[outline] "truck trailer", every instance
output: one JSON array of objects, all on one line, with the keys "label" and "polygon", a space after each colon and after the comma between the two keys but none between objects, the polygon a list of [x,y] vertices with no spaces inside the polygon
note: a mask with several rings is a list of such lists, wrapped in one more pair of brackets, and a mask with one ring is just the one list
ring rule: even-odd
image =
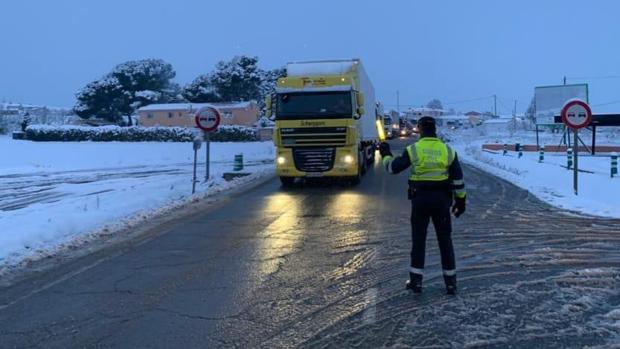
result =
[{"label": "truck trailer", "polygon": [[267,114],[275,120],[274,139],[276,150],[276,171],[283,185],[291,185],[297,178],[320,177],[336,177],[345,178],[357,184],[374,158],[374,151],[378,141],[377,122],[380,118],[375,100],[374,88],[359,59],[341,60],[317,61],[288,63],[286,67],[286,77],[278,79],[275,94],[266,99]]}]

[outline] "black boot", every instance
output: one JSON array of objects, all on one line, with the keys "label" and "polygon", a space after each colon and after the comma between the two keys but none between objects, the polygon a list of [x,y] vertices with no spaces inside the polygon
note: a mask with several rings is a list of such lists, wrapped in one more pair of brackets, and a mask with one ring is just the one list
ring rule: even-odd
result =
[{"label": "black boot", "polygon": [[415,293],[421,293],[422,291],[422,282],[423,276],[419,274],[410,273],[410,280],[408,280],[406,284],[406,288],[411,290]]},{"label": "black boot", "polygon": [[448,276],[444,275],[444,279],[446,287],[446,293],[449,295],[456,295],[457,289],[456,275],[454,275]]}]

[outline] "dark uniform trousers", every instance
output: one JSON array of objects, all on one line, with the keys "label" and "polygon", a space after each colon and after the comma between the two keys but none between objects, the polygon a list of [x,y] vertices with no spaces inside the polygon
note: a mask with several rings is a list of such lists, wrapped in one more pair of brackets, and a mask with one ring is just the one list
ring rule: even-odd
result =
[{"label": "dark uniform trousers", "polygon": [[421,275],[421,270],[424,269],[425,259],[425,250],[427,231],[430,220],[433,222],[440,251],[443,270],[455,270],[455,259],[451,233],[452,232],[451,223],[450,208],[452,204],[452,192],[445,190],[424,190],[416,189],[412,197],[412,212],[411,216],[412,234],[411,266],[412,270],[419,269]]}]

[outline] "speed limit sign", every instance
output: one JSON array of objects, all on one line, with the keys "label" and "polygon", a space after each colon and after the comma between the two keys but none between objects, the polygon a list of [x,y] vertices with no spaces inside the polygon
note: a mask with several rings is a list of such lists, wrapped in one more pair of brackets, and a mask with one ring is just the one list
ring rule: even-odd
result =
[{"label": "speed limit sign", "polygon": [[201,129],[205,132],[212,132],[216,130],[220,124],[221,118],[219,111],[215,108],[211,107],[206,107],[199,109],[195,116],[195,122],[197,127]]}]

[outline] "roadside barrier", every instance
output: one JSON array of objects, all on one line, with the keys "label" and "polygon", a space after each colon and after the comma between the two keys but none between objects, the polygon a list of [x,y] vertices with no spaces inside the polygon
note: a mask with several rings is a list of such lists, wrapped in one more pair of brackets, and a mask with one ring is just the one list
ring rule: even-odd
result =
[{"label": "roadside barrier", "polygon": [[616,175],[618,174],[618,155],[616,152],[612,152],[611,155],[611,176],[612,178]]},{"label": "roadside barrier", "polygon": [[539,150],[539,161],[541,164],[544,160],[544,146],[541,146]]},{"label": "roadside barrier", "polygon": [[233,171],[239,171],[243,170],[243,154],[236,154],[234,158],[234,166]]}]

